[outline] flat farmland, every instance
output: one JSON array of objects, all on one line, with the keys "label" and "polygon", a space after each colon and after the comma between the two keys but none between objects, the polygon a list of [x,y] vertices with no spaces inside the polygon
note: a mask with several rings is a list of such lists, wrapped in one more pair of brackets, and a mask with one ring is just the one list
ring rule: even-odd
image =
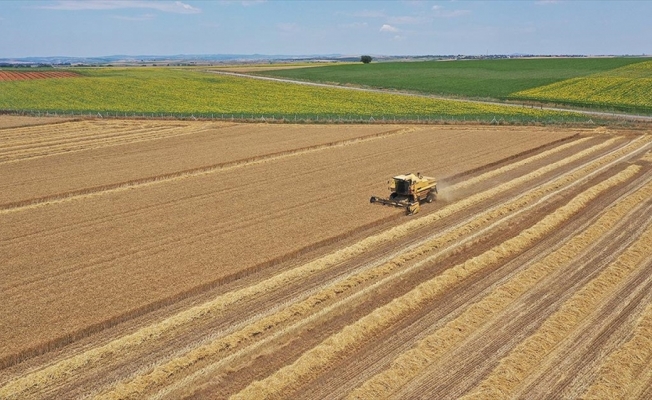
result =
[{"label": "flat farmland", "polygon": [[[650,137],[645,132],[529,127],[366,125],[279,125],[212,122],[95,120],[0,129],[0,358],[0,398],[73,398],[87,396],[106,398],[287,398],[339,398],[418,397],[435,393],[440,398],[541,394],[551,385],[561,397],[609,392],[613,366],[627,365],[635,379],[623,383],[630,397],[643,397],[652,378],[644,367],[626,363],[636,341],[645,340],[650,321],[652,259],[649,254],[652,199]],[[440,178],[440,199],[409,218],[400,209],[369,205],[370,195],[385,195],[388,177],[411,170]],[[518,380],[504,380],[518,370]]]}]

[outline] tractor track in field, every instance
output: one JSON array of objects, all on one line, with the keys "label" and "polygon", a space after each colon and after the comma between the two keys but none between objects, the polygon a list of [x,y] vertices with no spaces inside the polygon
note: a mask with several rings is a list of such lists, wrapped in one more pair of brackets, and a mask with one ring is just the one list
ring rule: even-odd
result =
[{"label": "tractor track in field", "polygon": [[[652,163],[646,161],[652,142],[646,135],[579,136],[575,135],[452,173],[442,180],[441,200],[409,219],[397,210],[275,257],[146,303],[50,341],[0,359],[0,398],[227,398],[341,398],[362,393],[377,378],[390,371],[406,375],[405,381],[387,379],[390,396],[456,398],[479,388],[512,353],[541,332],[561,310],[584,296],[584,291],[629,256],[652,225],[652,197],[633,203],[651,188]],[[557,398],[584,393],[607,354],[623,346],[639,315],[652,300],[649,255],[592,301],[597,305],[567,332],[532,371],[510,390],[522,398],[553,388]],[[239,167],[267,163],[268,168],[328,150],[346,155],[346,148],[374,144],[373,152],[341,158],[336,166],[330,158],[292,171],[279,182],[307,181],[309,177],[339,168],[343,177],[355,176],[355,165],[392,157],[392,148],[379,145],[411,130],[397,129],[304,146],[179,171],[0,204],[0,217],[17,222],[20,215],[70,209],[73,199],[83,206],[112,196],[101,196],[130,188],[147,193],[151,185],[163,182],[154,195],[225,169],[244,175]],[[111,264],[137,250],[141,258],[210,241],[216,232],[236,235],[248,226],[254,236],[260,218],[271,221],[302,217],[302,212],[339,199],[335,192],[301,201],[288,199],[283,207],[241,217],[236,224],[218,220],[195,228],[190,235],[159,236],[130,248],[113,248],[24,276],[16,275],[2,287],[17,299],[23,289],[71,279],[83,272],[103,280],[111,276]],[[107,215],[100,214],[42,228],[20,230],[18,235],[0,239],[0,246],[14,246],[41,238],[63,238],[110,221],[117,225],[185,207],[193,208],[226,191],[220,187],[207,191],[183,191]],[[409,370],[398,369],[416,348],[437,335],[448,340],[428,363],[415,359]],[[477,305],[488,304],[521,280],[526,285],[483,320],[466,320]],[[233,190],[237,197],[266,181],[264,175],[256,175]],[[570,258],[554,268],[543,268],[560,253]],[[577,248],[586,233],[589,242]],[[641,385],[652,377],[641,376]],[[459,325],[461,334],[451,334]]]}]

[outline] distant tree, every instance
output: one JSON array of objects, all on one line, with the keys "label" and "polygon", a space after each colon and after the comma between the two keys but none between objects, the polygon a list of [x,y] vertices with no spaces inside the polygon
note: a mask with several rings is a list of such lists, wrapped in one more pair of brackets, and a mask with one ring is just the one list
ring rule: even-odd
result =
[{"label": "distant tree", "polygon": [[371,62],[372,61],[372,57],[368,55],[363,55],[360,60],[362,63],[367,64]]}]

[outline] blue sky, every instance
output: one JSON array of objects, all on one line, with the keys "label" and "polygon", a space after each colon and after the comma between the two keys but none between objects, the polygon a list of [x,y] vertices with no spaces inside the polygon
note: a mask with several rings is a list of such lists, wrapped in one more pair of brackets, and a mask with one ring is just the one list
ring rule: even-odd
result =
[{"label": "blue sky", "polygon": [[564,1],[560,0],[482,1],[337,1],[333,0],[305,1],[250,0],[246,1],[159,1],[149,0],[13,1],[1,0],[0,5],[0,58],[36,56],[96,56],[122,54],[131,55],[218,54],[350,54],[415,55],[438,54],[503,54],[522,53],[545,54],[652,54],[652,1]]}]

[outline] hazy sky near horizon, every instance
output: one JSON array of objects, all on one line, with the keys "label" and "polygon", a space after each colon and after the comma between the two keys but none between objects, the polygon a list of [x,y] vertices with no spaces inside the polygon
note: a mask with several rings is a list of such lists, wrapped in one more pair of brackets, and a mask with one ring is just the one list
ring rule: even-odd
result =
[{"label": "hazy sky near horizon", "polygon": [[72,0],[33,1],[4,1],[0,3],[0,58],[39,56],[164,55],[191,54],[255,54],[278,55],[337,54],[419,55],[438,54],[580,54],[591,55],[614,54],[652,54],[652,1],[575,1],[569,0],[453,1],[342,1],[332,0],[310,1],[252,0],[244,1]]}]

